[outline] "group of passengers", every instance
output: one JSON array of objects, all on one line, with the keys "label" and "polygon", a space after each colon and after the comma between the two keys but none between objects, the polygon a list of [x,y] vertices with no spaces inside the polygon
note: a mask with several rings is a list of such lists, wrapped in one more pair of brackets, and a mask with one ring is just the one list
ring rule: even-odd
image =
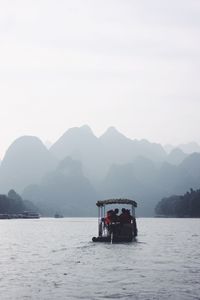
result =
[{"label": "group of passengers", "polygon": [[121,214],[119,214],[119,209],[117,208],[113,210],[108,210],[105,218],[102,218],[102,222],[100,224],[99,231],[99,235],[102,236],[103,231],[103,227],[104,229],[106,228],[108,232],[108,233],[112,233],[120,236],[121,235],[130,235],[134,234],[134,236],[137,236],[137,227],[135,217],[131,215],[130,210],[128,209],[122,208],[121,210]]},{"label": "group of passengers", "polygon": [[121,225],[126,224],[130,224],[132,222],[133,218],[133,216],[131,216],[130,211],[129,209],[122,208],[120,216],[119,214],[119,210],[117,207],[116,209],[107,211],[107,213],[106,217],[104,221],[106,225],[109,225],[115,223],[120,223]]}]

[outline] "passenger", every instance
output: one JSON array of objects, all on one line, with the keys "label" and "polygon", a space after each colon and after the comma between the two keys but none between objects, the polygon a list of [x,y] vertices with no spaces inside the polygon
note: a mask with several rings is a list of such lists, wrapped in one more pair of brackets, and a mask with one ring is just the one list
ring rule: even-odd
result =
[{"label": "passenger", "polygon": [[129,223],[129,217],[126,209],[124,208],[122,208],[122,212],[119,217],[120,223],[123,224]]},{"label": "passenger", "polygon": [[119,222],[119,217],[118,212],[119,214],[119,210],[120,209],[116,208],[113,213],[112,216],[112,222],[117,223],[115,222]]},{"label": "passenger", "polygon": [[132,214],[131,216],[130,210],[124,208],[123,207],[122,212],[120,216],[120,222],[125,224],[126,223],[131,223],[133,219]]},{"label": "passenger", "polygon": [[117,207],[114,211],[115,214],[117,215],[119,213],[119,209]]},{"label": "passenger", "polygon": [[128,223],[131,223],[133,219],[133,217],[130,213],[130,210],[127,209],[126,211],[127,215],[127,219]]},{"label": "passenger", "polygon": [[106,225],[110,225],[112,221],[113,210],[109,210],[108,212],[107,210],[107,214],[105,219],[105,223]]}]

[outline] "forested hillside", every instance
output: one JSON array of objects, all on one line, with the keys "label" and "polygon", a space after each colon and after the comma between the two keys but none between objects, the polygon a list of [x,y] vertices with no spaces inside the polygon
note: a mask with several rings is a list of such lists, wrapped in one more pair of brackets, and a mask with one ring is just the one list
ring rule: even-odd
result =
[{"label": "forested hillside", "polygon": [[157,205],[155,209],[157,215],[160,215],[174,217],[200,217],[200,189],[196,190],[191,189],[191,190],[181,196],[177,196],[177,195],[165,198],[162,199]]}]

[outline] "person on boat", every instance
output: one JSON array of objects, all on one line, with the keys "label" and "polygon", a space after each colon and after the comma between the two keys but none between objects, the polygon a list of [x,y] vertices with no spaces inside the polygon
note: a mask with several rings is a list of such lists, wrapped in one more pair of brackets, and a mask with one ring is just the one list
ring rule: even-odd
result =
[{"label": "person on boat", "polygon": [[129,218],[130,220],[129,214],[125,208],[122,208],[122,212],[119,217],[120,223],[121,225],[129,223]]},{"label": "person on boat", "polygon": [[119,222],[119,217],[118,212],[119,214],[119,209],[117,208],[113,211],[112,218],[112,222],[116,223]]},{"label": "person on boat", "polygon": [[114,210],[111,210],[107,211],[107,214],[105,219],[105,223],[106,225],[110,225],[112,221],[113,211]]},{"label": "person on boat", "polygon": [[130,210],[128,209],[126,210],[127,218],[127,223],[131,223],[133,221],[133,217],[130,213]]}]

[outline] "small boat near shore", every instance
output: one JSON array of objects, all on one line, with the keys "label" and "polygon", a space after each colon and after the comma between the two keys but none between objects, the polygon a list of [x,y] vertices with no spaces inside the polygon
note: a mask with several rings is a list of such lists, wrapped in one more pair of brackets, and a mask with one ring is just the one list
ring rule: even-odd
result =
[{"label": "small boat near shore", "polygon": [[40,218],[40,214],[35,212],[30,212],[26,211],[22,213],[22,218],[25,219],[39,219]]},{"label": "small boat near shore", "polygon": [[[117,243],[132,242],[136,237],[138,232],[137,227],[135,215],[135,208],[137,207],[137,203],[133,200],[127,199],[109,199],[107,200],[98,201],[96,204],[98,208],[98,236],[92,238],[92,242],[104,242]],[[125,206],[130,205],[132,210],[128,209],[122,208],[122,212],[121,215],[118,215],[119,209],[117,208],[114,210],[106,210],[106,207],[110,205],[123,205]]]},{"label": "small boat near shore", "polygon": [[60,213],[55,213],[54,218],[63,218],[63,215],[59,214]]},{"label": "small boat near shore", "polygon": [[9,214],[3,213],[5,214],[0,214],[0,219],[38,219],[40,218],[40,214],[35,212],[31,212],[25,211],[24,212],[16,214]]}]

